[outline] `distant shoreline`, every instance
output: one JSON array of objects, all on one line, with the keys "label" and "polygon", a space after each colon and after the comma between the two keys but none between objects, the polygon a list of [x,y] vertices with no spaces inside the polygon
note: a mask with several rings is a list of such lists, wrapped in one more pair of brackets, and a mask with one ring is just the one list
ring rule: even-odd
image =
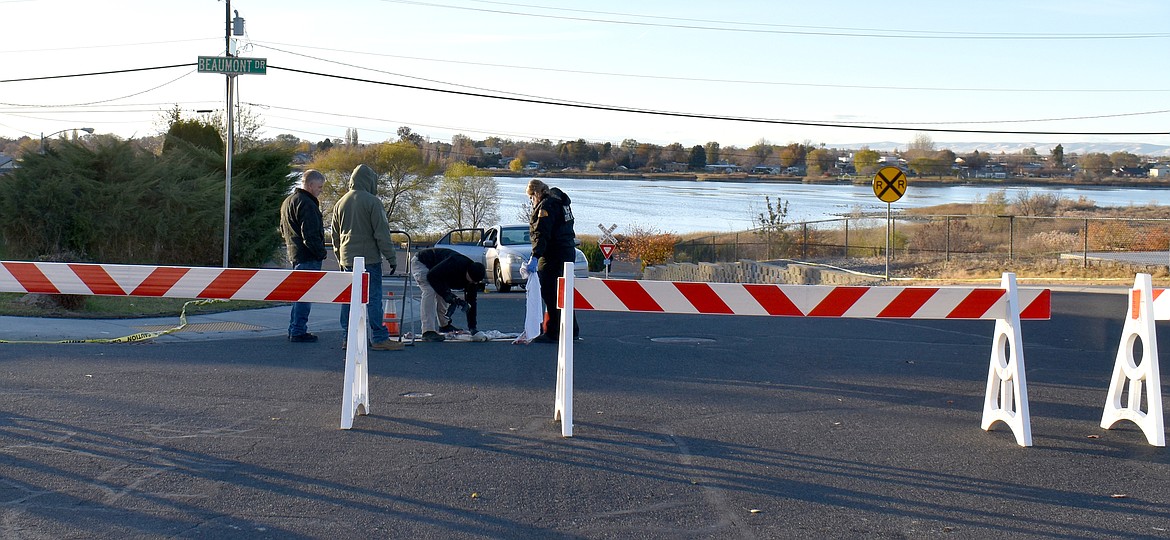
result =
[{"label": "distant shoreline", "polygon": [[[744,173],[722,174],[687,173],[641,173],[635,172],[605,173],[578,171],[515,172],[508,170],[489,170],[493,176],[510,177],[566,178],[628,180],[765,183],[790,184],[870,184],[870,178],[854,176],[847,179],[836,177],[822,178],[748,174]],[[1157,179],[1109,178],[1090,183],[1063,178],[966,179],[931,177],[912,177],[907,179],[910,185],[929,186],[948,186],[967,185],[1012,187],[1027,186],[1062,187],[1102,187],[1119,188],[1130,187],[1147,189],[1170,188],[1170,182]]]}]

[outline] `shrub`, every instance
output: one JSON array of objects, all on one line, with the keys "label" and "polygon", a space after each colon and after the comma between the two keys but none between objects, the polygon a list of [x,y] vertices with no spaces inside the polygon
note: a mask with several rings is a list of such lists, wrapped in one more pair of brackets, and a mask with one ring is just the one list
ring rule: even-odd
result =
[{"label": "shrub", "polygon": [[619,256],[625,260],[634,261],[640,260],[643,269],[647,266],[665,264],[673,255],[674,245],[679,242],[679,237],[673,233],[663,233],[652,227],[633,225],[629,233],[617,235]]},{"label": "shrub", "polygon": [[[92,148],[64,141],[47,154],[26,154],[21,167],[0,179],[0,215],[6,216],[8,225],[2,232],[9,257],[28,259],[69,252],[75,260],[138,264],[215,265],[222,263],[224,176],[222,155],[180,141],[161,157],[140,149],[134,142],[105,139]],[[270,259],[281,244],[277,229],[280,203],[295,180],[288,177],[291,152],[260,148],[236,155],[233,170],[231,263],[236,266],[256,266]]]}]

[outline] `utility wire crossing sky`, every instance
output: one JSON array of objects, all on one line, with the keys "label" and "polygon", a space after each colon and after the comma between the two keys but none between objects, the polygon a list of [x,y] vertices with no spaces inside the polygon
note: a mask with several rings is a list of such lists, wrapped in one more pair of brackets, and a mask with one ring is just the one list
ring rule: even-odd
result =
[{"label": "utility wire crossing sky", "polygon": [[[239,56],[267,60],[266,75],[237,75],[237,99],[265,122],[263,137],[289,133],[311,141],[340,137],[355,127],[364,143],[395,139],[399,125],[437,141],[456,135],[532,139],[701,144],[711,141],[746,147],[763,140],[778,144],[806,141],[836,146],[866,141],[908,141],[919,131],[938,141],[994,141],[1077,140],[1170,144],[1165,97],[1170,91],[1170,75],[1151,64],[1170,37],[1150,21],[1168,20],[1170,3],[1138,0],[1105,3],[1086,1],[983,2],[977,8],[930,2],[879,3],[847,1],[796,6],[760,1],[705,3],[596,1],[583,10],[557,2],[355,0],[328,4],[304,1],[234,0],[230,7],[246,20],[246,34],[236,39]],[[84,126],[125,137],[154,135],[162,130],[162,112],[178,105],[187,114],[225,108],[224,75],[195,72],[197,58],[225,54],[226,5],[223,1],[101,3],[70,0],[0,1],[0,14],[10,23],[0,55],[8,69],[0,87],[0,137],[31,136]]]}]

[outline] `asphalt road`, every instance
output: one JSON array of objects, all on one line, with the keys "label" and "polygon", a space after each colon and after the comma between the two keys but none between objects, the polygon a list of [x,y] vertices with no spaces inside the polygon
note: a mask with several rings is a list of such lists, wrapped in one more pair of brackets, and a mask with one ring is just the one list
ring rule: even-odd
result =
[{"label": "asphalt road", "polygon": [[[1007,428],[979,429],[994,324],[986,321],[896,321],[583,313],[576,352],[575,437],[565,439],[552,419],[556,346],[491,343],[419,344],[402,352],[370,352],[371,415],[356,418],[352,431],[339,430],[343,361],[339,331],[314,344],[289,344],[282,336],[117,345],[5,345],[0,348],[0,534],[5,539],[78,538],[991,538],[1170,538],[1170,452],[1149,445],[1134,424],[1107,431],[1098,427],[1126,306],[1123,295],[1055,293],[1053,320],[1023,323],[1034,447],[1020,448]],[[523,311],[522,293],[484,295],[481,329],[517,326]]]}]

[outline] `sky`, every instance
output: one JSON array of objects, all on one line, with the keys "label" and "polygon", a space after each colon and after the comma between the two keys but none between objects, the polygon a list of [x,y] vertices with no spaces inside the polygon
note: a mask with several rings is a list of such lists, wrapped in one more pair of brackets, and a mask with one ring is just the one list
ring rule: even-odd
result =
[{"label": "sky", "polygon": [[[624,139],[689,147],[715,140],[725,147],[807,142],[835,147],[878,141],[910,141],[922,133],[936,142],[1133,142],[1170,145],[1170,73],[1162,61],[1170,39],[1170,3],[1163,0],[991,0],[977,2],[827,0],[820,2],[712,1],[396,0],[232,0],[229,7],[245,19],[246,35],[236,38],[240,56],[268,59],[267,74],[238,76],[237,99],[261,118],[263,137],[289,133],[308,141],[341,138],[353,127],[365,143],[395,140],[401,125],[432,140],[449,141],[453,135],[620,143]],[[0,43],[0,137],[33,136],[82,127],[129,138],[163,132],[160,116],[177,104],[186,116],[226,109],[225,75],[195,72],[196,57],[224,55],[226,4],[221,0],[0,0],[0,19],[7,21]]]}]

